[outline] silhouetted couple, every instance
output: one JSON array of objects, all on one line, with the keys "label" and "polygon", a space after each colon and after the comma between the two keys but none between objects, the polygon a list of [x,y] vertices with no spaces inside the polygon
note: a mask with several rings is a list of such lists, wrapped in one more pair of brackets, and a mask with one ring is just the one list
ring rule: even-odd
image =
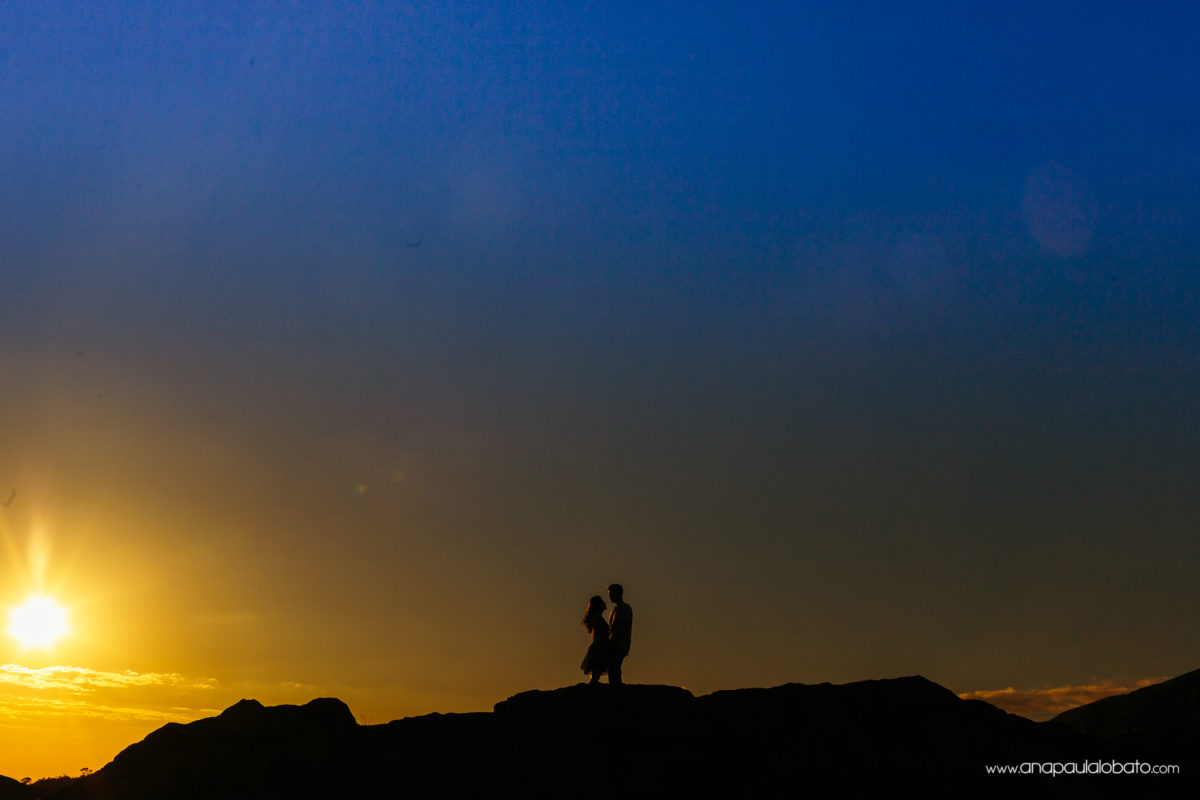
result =
[{"label": "silhouetted couple", "polygon": [[623,586],[614,583],[608,586],[608,592],[613,608],[606,622],[604,615],[605,603],[601,596],[593,596],[589,602],[582,623],[593,638],[581,665],[583,672],[591,675],[590,684],[598,683],[601,675],[607,672],[610,685],[621,685],[621,664],[630,651],[633,613],[631,607],[623,601]]}]

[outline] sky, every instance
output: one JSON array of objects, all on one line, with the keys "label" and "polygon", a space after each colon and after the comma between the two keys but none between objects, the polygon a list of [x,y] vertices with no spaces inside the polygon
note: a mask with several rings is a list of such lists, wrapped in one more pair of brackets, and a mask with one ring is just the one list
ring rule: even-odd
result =
[{"label": "sky", "polygon": [[0,636],[0,773],[19,778],[95,769],[163,723],[208,717],[246,696],[271,704],[340,696],[364,724],[422,713],[483,710],[518,691],[574,684],[589,637],[579,623],[589,597],[619,580],[636,615],[625,680],[713,689],[920,675],[1033,716],[1198,668],[1200,445],[1200,9],[1194,3],[332,3],[67,2],[9,2],[0,13],[0,422],[0,608],[49,595],[65,610],[71,632],[46,648]]}]

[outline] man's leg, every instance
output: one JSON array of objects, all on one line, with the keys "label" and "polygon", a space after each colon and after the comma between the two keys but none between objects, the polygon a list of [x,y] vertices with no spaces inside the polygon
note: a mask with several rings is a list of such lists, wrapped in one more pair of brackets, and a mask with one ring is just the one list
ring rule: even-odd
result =
[{"label": "man's leg", "polygon": [[609,685],[619,685],[622,683],[621,676],[621,670],[622,662],[624,658],[624,654],[612,654],[608,667]]}]

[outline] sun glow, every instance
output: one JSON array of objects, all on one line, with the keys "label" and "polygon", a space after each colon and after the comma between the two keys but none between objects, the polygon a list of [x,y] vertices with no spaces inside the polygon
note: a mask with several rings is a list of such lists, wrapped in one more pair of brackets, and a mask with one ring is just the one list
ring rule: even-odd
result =
[{"label": "sun glow", "polygon": [[52,646],[56,641],[69,632],[66,612],[52,598],[44,596],[35,596],[27,599],[25,604],[10,611],[9,633],[14,637],[26,648],[40,647],[44,648]]}]

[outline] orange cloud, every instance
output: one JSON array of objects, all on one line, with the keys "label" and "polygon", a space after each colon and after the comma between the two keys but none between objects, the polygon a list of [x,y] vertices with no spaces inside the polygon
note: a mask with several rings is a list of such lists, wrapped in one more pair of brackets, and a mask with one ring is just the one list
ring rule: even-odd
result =
[{"label": "orange cloud", "polygon": [[9,664],[0,666],[0,713],[6,720],[53,717],[84,717],[158,722],[187,721],[213,712],[203,700],[216,686],[216,681],[208,678],[192,678],[174,673],[107,672],[81,667],[59,665],[36,669]]},{"label": "orange cloud", "polygon": [[189,676],[176,673],[137,672],[131,671],[109,672],[74,666],[60,665],[35,669],[12,664],[0,665],[0,719],[7,724],[19,719],[32,720],[54,717],[95,718],[117,721],[141,721],[161,724],[172,721],[185,722],[219,713],[221,708],[242,697],[263,696],[274,702],[307,700],[319,693],[317,687],[294,681],[259,683],[248,681],[222,683],[213,678]]},{"label": "orange cloud", "polygon": [[10,698],[0,704],[0,713],[9,723],[19,720],[44,720],[55,717],[76,719],[87,718],[126,721],[149,721],[160,725],[169,722],[189,722],[199,717],[216,715],[219,709],[161,709],[132,706],[117,706],[98,704],[85,700],[76,700],[57,698],[40,698],[30,701],[17,701]]},{"label": "orange cloud", "polygon": [[1066,710],[1111,696],[1126,693],[1167,679],[1157,677],[1139,680],[1133,685],[1124,685],[1109,681],[1089,685],[1073,686],[1063,686],[1045,689],[1019,690],[1011,687],[997,690],[982,690],[958,694],[963,699],[974,699],[983,700],[1008,712],[1039,721],[1049,719]]},{"label": "orange cloud", "polygon": [[103,672],[86,668],[59,665],[36,669],[7,664],[0,667],[0,684],[8,684],[33,689],[58,690],[73,693],[85,693],[104,688],[121,688],[137,686],[168,686],[192,689],[212,689],[215,682],[211,679],[189,679],[174,673]]}]

